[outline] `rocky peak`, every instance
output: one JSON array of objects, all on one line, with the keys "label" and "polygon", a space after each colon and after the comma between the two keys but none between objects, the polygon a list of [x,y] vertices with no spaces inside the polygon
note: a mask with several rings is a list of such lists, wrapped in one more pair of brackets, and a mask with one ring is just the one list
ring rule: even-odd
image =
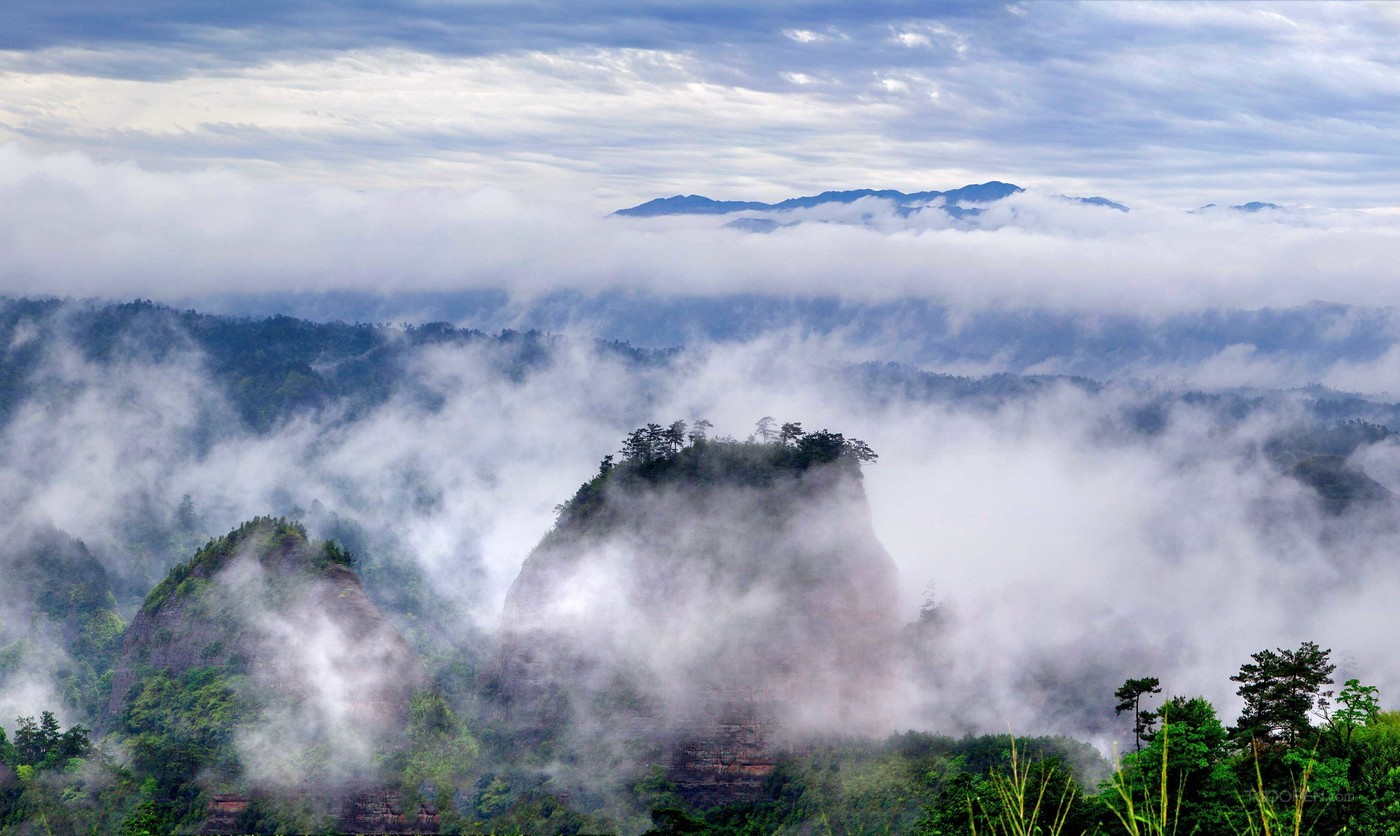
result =
[{"label": "rocky peak", "polygon": [[673,775],[690,793],[735,797],[763,780],[779,747],[839,724],[844,731],[882,730],[882,698],[889,686],[896,623],[896,567],[874,535],[860,474],[860,458],[875,458],[863,444],[826,431],[796,438],[747,442],[700,440],[657,456],[634,447],[622,463],[605,465],[561,510],[559,521],[526,561],[507,599],[499,670],[506,713],[512,723],[545,736],[562,728],[580,728],[660,745],[674,766]]},{"label": "rocky peak", "polygon": [[[405,710],[411,693],[425,678],[415,654],[364,593],[347,553],[334,543],[310,541],[301,525],[280,519],[257,518],[201,548],[192,559],[174,568],[147,598],[126,634],[105,719],[117,718],[143,672],[161,671],[173,677],[200,666],[271,681],[276,691],[293,698],[303,697],[318,685],[313,679],[328,672],[312,670],[313,659],[288,656],[292,648],[321,656],[351,693],[343,695],[362,721],[384,726]],[[356,669],[365,672],[363,688],[357,687]],[[306,643],[295,647],[282,640],[294,637]],[[319,649],[311,643],[319,638],[330,645]]]}]

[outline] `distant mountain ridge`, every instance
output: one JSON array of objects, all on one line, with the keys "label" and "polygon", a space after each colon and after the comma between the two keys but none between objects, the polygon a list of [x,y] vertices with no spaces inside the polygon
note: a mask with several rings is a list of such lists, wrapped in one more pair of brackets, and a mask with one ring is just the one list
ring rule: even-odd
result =
[{"label": "distant mountain ridge", "polygon": [[782,211],[807,208],[830,204],[848,204],[867,197],[889,200],[902,208],[928,203],[941,198],[948,205],[963,202],[980,203],[993,202],[1023,191],[1022,187],[999,181],[991,181],[981,184],[972,184],[946,191],[933,190],[911,193],[888,189],[881,190],[865,189],[826,191],[816,195],[791,198],[775,203],[747,201],[716,200],[700,195],[678,195],[666,198],[659,198],[613,213],[620,216],[643,217],[682,214],[725,214],[742,211]]},{"label": "distant mountain ridge", "polygon": [[[616,211],[613,215],[629,217],[652,217],[670,215],[720,215],[746,211],[788,211],[828,205],[845,205],[866,198],[873,198],[892,201],[901,214],[907,214],[941,200],[939,207],[955,217],[977,214],[979,210],[961,207],[962,203],[992,203],[1023,191],[1023,187],[1000,181],[990,181],[943,191],[933,190],[910,193],[889,189],[830,190],[814,195],[791,198],[774,203],[736,200],[717,200],[701,195],[680,195],[654,199],[638,205]],[[1126,205],[1101,197],[1063,197],[1073,202],[1128,211]]]},{"label": "distant mountain ridge", "polygon": [[[1225,208],[1235,211],[1253,214],[1266,210],[1278,210],[1284,208],[1279,205],[1271,202],[1252,201],[1243,204],[1231,205]],[[1222,208],[1214,203],[1209,203],[1189,212],[1192,214],[1196,214]]]}]

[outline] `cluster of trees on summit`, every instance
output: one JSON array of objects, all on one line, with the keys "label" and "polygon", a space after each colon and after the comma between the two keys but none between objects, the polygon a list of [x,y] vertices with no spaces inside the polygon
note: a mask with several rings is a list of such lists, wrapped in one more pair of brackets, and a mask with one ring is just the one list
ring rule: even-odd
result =
[{"label": "cluster of trees on summit", "polygon": [[865,441],[826,429],[807,433],[798,422],[780,422],[768,415],[755,423],[754,432],[741,442],[730,436],[712,436],[713,424],[704,418],[688,423],[681,419],[666,425],[651,422],[630,432],[623,441],[618,456],[610,454],[602,458],[596,475],[581,486],[572,498],[556,507],[559,523],[594,522],[605,504],[605,488],[609,485],[633,485],[682,484],[690,488],[773,486],[776,480],[803,473],[816,466],[835,465],[859,479],[860,466],[875,463],[879,457]]},{"label": "cluster of trees on summit", "polygon": [[[771,416],[765,416],[756,422],[754,430],[745,443],[771,445],[793,449],[798,455],[799,466],[833,461],[846,456],[862,463],[874,463],[879,457],[864,441],[825,429],[808,433],[799,422],[779,422]],[[629,433],[622,445],[621,453],[623,462],[641,464],[668,459],[688,447],[702,447],[711,441],[712,422],[698,418],[692,426],[679,419],[666,426],[650,423]],[[730,437],[724,437],[717,440],[729,444],[737,443]],[[604,459],[605,467],[614,459],[609,456]]]}]

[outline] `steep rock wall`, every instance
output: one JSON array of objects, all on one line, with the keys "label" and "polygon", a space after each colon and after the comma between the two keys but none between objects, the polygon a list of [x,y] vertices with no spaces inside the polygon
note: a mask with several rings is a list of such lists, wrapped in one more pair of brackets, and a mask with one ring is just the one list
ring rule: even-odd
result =
[{"label": "steep rock wall", "polygon": [[874,534],[858,468],[846,460],[798,469],[753,462],[755,444],[692,453],[712,457],[744,455],[741,469],[703,460],[688,473],[660,478],[600,478],[580,492],[588,497],[588,514],[568,513],[528,558],[508,595],[498,673],[503,716],[530,742],[562,733],[652,744],[671,761],[673,778],[692,796],[731,798],[752,794],[771,770],[776,752],[816,733],[885,732],[897,632],[897,574],[893,562]]}]

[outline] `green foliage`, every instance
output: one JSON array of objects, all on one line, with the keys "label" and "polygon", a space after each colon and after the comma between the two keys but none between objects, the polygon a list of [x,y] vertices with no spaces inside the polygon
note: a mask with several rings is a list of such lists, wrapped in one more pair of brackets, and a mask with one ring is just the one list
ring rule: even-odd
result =
[{"label": "green foliage", "polygon": [[1037,834],[1056,836],[1065,831],[1079,795],[1077,785],[1059,763],[1046,759],[1025,762],[1018,754],[1013,743],[1009,769],[993,770],[983,785],[991,790],[977,796],[975,803],[969,804],[969,820],[974,822],[981,818],[984,823],[983,832],[1008,836],[1030,836]]},{"label": "green foliage", "polygon": [[1343,456],[1323,455],[1304,459],[1288,471],[1290,475],[1312,488],[1316,492],[1322,508],[1330,513],[1339,515],[1354,505],[1384,502],[1390,498],[1390,491],[1353,465]]},{"label": "green foliage", "polygon": [[121,822],[120,836],[163,836],[177,831],[182,819],[175,805],[150,797],[155,791],[154,781],[148,781],[142,790],[145,797],[126,819]]},{"label": "green foliage", "polygon": [[0,683],[13,674],[20,670],[30,649],[29,642],[23,639],[19,639],[0,648]]},{"label": "green foliage", "polygon": [[1328,726],[1335,733],[1338,744],[1344,748],[1349,747],[1357,729],[1374,723],[1380,714],[1379,689],[1374,686],[1362,686],[1357,678],[1346,680],[1342,690],[1336,699],[1338,709],[1328,717]]},{"label": "green foliage", "polygon": [[597,475],[582,485],[571,499],[557,507],[559,514],[555,529],[590,521],[607,512],[605,500],[607,489],[680,484],[705,487],[767,487],[782,479],[793,479],[818,466],[834,466],[858,478],[861,464],[874,462],[878,457],[865,442],[825,430],[803,434],[799,424],[784,424],[781,432],[771,432],[761,440],[711,439],[706,432],[709,421],[696,421],[699,432],[687,430],[683,420],[666,427],[651,423],[630,433],[623,443],[620,463],[611,454],[602,460]]},{"label": "green foliage", "polygon": [[[9,345],[21,322],[37,331],[37,337],[10,348],[0,369],[0,426],[39,382],[35,373],[45,352],[61,339],[77,347],[88,361],[103,364],[137,355],[156,363],[193,348],[202,353],[208,373],[225,392],[243,425],[257,432],[269,432],[297,415],[334,406],[349,420],[390,399],[405,379],[403,372],[413,353],[428,345],[482,345],[501,374],[517,379],[550,362],[556,339],[538,332],[503,331],[496,337],[442,323],[405,327],[337,322],[318,323],[281,315],[260,319],[217,316],[176,310],[144,300],[112,305],[53,300],[0,299],[0,344]],[[663,362],[668,353],[634,348],[624,343],[597,340],[596,349],[635,364]]]},{"label": "green foliage", "polygon": [[[1101,787],[1096,801],[1102,808],[1099,824],[1105,831],[1135,834],[1203,834],[1400,833],[1400,714],[1377,711],[1377,691],[1350,679],[1327,726],[1332,733],[1317,737],[1305,723],[1311,709],[1322,704],[1327,694],[1321,690],[1332,670],[1326,651],[1306,642],[1298,651],[1260,652],[1235,680],[1248,688],[1245,718],[1233,733],[1226,731],[1205,699],[1170,697],[1160,711],[1162,727],[1141,752],[1125,755],[1113,777]],[[1252,729],[1254,745],[1240,747],[1240,729]]]},{"label": "green foliage", "polygon": [[458,719],[442,697],[431,692],[422,692],[412,697],[407,734],[408,747],[402,772],[402,781],[405,798],[415,799],[425,792],[449,807],[459,787],[465,783],[475,767],[479,752],[478,742]]},{"label": "green foliage", "polygon": [[107,697],[103,676],[111,667],[119,649],[125,624],[118,612],[107,574],[82,541],[70,537],[51,527],[37,527],[8,545],[12,551],[6,557],[6,582],[24,593],[16,603],[28,622],[18,631],[8,631],[0,623],[0,685],[19,672],[53,664],[52,673],[63,694],[65,707],[81,718],[94,718]]},{"label": "green foliage", "polygon": [[334,541],[328,540],[322,544],[321,553],[322,566],[339,566],[350,569],[354,569],[355,559],[353,555]]},{"label": "green foliage", "polygon": [[1237,692],[1244,700],[1245,707],[1234,730],[1238,738],[1245,741],[1252,739],[1264,745],[1278,741],[1290,748],[1309,737],[1312,731],[1310,715],[1326,704],[1322,686],[1332,682],[1330,676],[1336,666],[1329,661],[1330,650],[1321,649],[1313,642],[1305,642],[1295,651],[1279,648],[1277,652],[1266,649],[1252,655],[1253,662],[1244,664],[1231,680],[1241,684]]},{"label": "green foliage", "polygon": [[942,786],[935,802],[927,806],[914,831],[929,836],[936,834],[1025,834],[1082,833],[1091,822],[1093,810],[1064,761],[1058,756],[1033,756],[1009,739],[1003,762],[982,772],[956,771],[939,776]]},{"label": "green foliage", "polygon": [[52,712],[44,710],[38,723],[31,717],[18,717],[15,731],[12,756],[14,765],[31,767],[36,770],[54,769],[66,767],[71,760],[86,757],[93,748],[89,739],[90,730],[77,724],[64,731],[60,731],[60,725]]},{"label": "green foliage", "polygon": [[483,778],[482,784],[472,798],[471,802],[473,811],[478,818],[487,820],[495,818],[508,810],[514,804],[514,798],[510,785],[499,777],[492,775]]},{"label": "green foliage", "polygon": [[248,805],[234,822],[234,832],[255,834],[327,833],[335,830],[335,816],[314,808],[314,798],[306,796],[277,797],[265,795],[254,795],[249,800]]},{"label": "green foliage", "polygon": [[1152,736],[1146,749],[1123,756],[1114,774],[1100,789],[1100,801],[1115,820],[1131,832],[1153,833],[1224,832],[1228,827],[1228,817],[1242,788],[1228,762],[1233,755],[1227,730],[1217,717],[1214,707],[1202,697],[1186,698],[1177,696],[1167,699],[1159,713],[1163,727]]},{"label": "green foliage", "polygon": [[1150,737],[1157,721],[1156,712],[1142,710],[1142,700],[1145,696],[1161,693],[1160,680],[1154,677],[1147,678],[1129,679],[1113,695],[1119,701],[1115,706],[1115,714],[1121,714],[1130,710],[1133,714],[1133,725],[1136,748],[1140,748],[1140,743]]},{"label": "green foliage", "polygon": [[155,614],[171,599],[188,600],[196,597],[200,590],[238,553],[248,553],[262,558],[272,555],[285,555],[308,571],[323,570],[332,567],[353,567],[355,557],[334,541],[311,541],[302,523],[282,517],[260,516],[245,522],[225,536],[208,541],[188,560],[173,567],[166,576],[147,596],[142,606],[142,613]]},{"label": "green foliage", "polygon": [[1348,798],[1335,800],[1334,805],[1345,811],[1347,823],[1355,833],[1400,834],[1400,711],[1379,712],[1374,721],[1356,730],[1352,745],[1348,750],[1352,791]]},{"label": "green foliage", "polygon": [[12,773],[7,773],[7,766],[0,763],[0,832],[95,833],[121,832],[121,822],[130,815],[141,799],[133,776],[110,757],[109,753],[89,744],[86,728],[74,727],[62,732],[50,712],[44,712],[37,723],[30,718],[21,718],[24,759],[34,759],[35,763],[15,763],[22,759],[18,751],[11,751],[7,757],[0,756],[15,767]]},{"label": "green foliage", "polygon": [[519,801],[509,810],[492,821],[492,832],[506,834],[532,834],[539,833],[562,834],[577,834],[611,832],[612,828],[606,819],[580,812],[570,805],[569,800],[553,794],[532,794]]},{"label": "green foliage", "polygon": [[232,738],[238,725],[253,717],[251,704],[243,694],[244,684],[240,677],[230,677],[216,667],[193,668],[174,678],[164,671],[148,672],[120,720],[118,731],[132,753],[133,764],[140,774],[154,778],[160,796],[175,803],[184,816],[197,810],[200,789],[195,780],[202,775],[231,781],[241,773]]}]

